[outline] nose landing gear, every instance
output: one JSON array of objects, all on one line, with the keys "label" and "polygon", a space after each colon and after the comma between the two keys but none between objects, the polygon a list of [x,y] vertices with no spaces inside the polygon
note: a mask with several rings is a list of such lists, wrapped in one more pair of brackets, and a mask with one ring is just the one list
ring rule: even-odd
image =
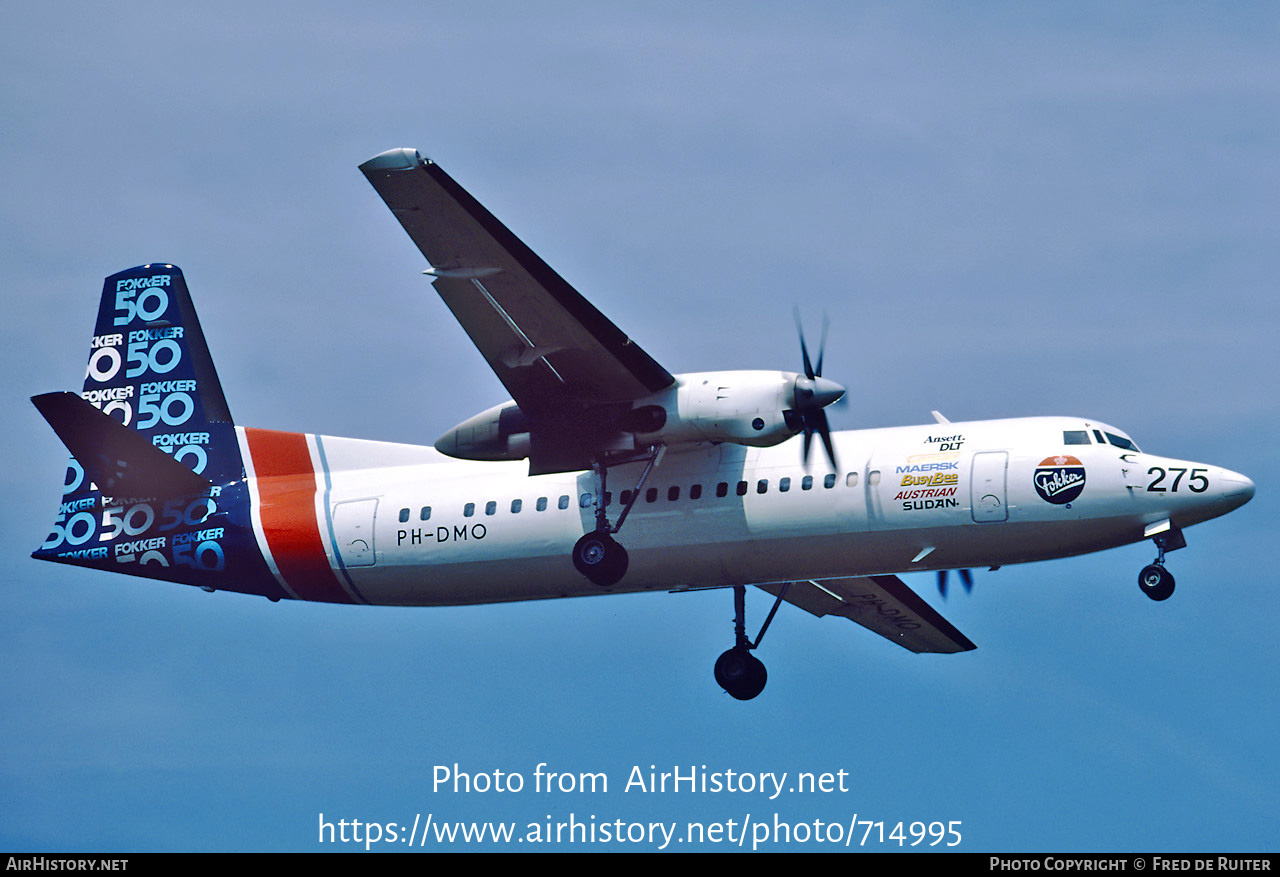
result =
[{"label": "nose landing gear", "polygon": [[1146,566],[1139,575],[1139,585],[1142,591],[1151,599],[1155,601],[1163,601],[1171,596],[1175,587],[1174,577],[1159,562]]},{"label": "nose landing gear", "polygon": [[1168,599],[1173,593],[1175,588],[1175,579],[1164,567],[1166,550],[1184,547],[1186,543],[1179,530],[1172,529],[1154,536],[1153,540],[1158,548],[1158,556],[1155,561],[1142,570],[1138,579],[1140,590],[1155,602]]}]

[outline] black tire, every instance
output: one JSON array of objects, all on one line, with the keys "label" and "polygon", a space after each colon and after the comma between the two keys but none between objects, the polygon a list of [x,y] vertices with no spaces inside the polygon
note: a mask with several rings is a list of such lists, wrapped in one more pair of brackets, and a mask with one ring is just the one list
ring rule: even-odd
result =
[{"label": "black tire", "polygon": [[627,553],[607,532],[593,531],[580,538],[574,547],[572,556],[575,567],[578,571],[596,585],[608,587],[623,579],[629,564]]},{"label": "black tire", "polygon": [[1144,594],[1154,601],[1162,601],[1167,599],[1173,594],[1175,587],[1174,577],[1163,567],[1157,564],[1152,564],[1143,569],[1139,577],[1139,585]]},{"label": "black tire", "polygon": [[714,674],[717,682],[725,691],[738,700],[750,700],[760,694],[767,681],[767,672],[764,665],[744,647],[738,646],[723,653],[716,662]]}]

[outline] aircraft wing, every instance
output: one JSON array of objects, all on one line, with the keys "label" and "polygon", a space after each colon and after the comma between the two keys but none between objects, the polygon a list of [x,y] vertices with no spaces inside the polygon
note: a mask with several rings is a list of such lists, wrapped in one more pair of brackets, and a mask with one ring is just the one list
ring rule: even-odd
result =
[{"label": "aircraft wing", "polygon": [[439,167],[411,149],[395,149],[376,156],[359,167],[429,262],[436,289],[525,415],[539,421],[563,421],[594,406],[635,400],[672,385],[675,378],[634,343]]},{"label": "aircraft wing", "polygon": [[[784,597],[786,601],[816,616],[841,615],[915,653],[954,653],[971,650],[977,647],[923,600],[895,575],[798,581],[791,583]],[[786,583],[775,583],[759,586],[776,597]]]}]

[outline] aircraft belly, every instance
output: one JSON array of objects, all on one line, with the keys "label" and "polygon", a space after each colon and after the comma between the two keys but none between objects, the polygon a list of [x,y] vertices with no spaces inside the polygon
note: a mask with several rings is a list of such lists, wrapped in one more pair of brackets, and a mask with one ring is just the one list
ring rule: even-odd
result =
[{"label": "aircraft belly", "polygon": [[1128,519],[1099,519],[1068,524],[1035,522],[1010,523],[999,533],[970,524],[936,528],[928,534],[938,548],[918,564],[910,562],[920,550],[920,530],[837,533],[818,538],[800,534],[757,534],[745,542],[703,541],[696,529],[687,530],[688,540],[681,544],[662,543],[649,527],[636,527],[627,545],[631,568],[622,583],[608,589],[593,585],[575,571],[569,558],[570,538],[534,546],[524,541],[498,550],[493,545],[445,552],[430,560],[347,569],[347,573],[364,602],[387,605],[463,605],[684,588],[713,587],[799,579],[859,576],[1035,561],[1104,549],[1141,540],[1141,530]]}]

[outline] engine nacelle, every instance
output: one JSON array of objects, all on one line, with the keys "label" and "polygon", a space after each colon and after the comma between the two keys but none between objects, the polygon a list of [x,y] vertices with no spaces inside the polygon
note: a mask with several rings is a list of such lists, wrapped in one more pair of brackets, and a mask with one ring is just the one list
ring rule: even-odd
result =
[{"label": "engine nacelle", "polygon": [[667,425],[656,437],[644,436],[647,441],[659,440],[671,445],[686,442],[734,443],[755,446],[769,446],[781,443],[796,433],[785,414],[791,405],[796,376],[793,372],[734,371],[678,375],[676,387],[671,391],[675,398],[674,416],[669,416]]},{"label": "engine nacelle", "polygon": [[508,401],[475,415],[447,432],[435,442],[435,448],[442,453],[457,458],[476,460],[517,460],[530,456],[530,423],[514,402]]},{"label": "engine nacelle", "polygon": [[[614,414],[603,426],[596,421],[590,456],[625,455],[659,443],[674,448],[683,445],[730,443],[764,447],[779,444],[803,429],[798,409],[824,407],[844,392],[838,385],[791,372],[761,371],[731,371],[678,375],[673,386],[633,402],[630,408]],[[531,433],[538,428],[513,402],[506,402],[472,417],[442,436],[434,446],[444,454],[467,459],[490,460],[516,460],[529,456],[532,444]]]}]

